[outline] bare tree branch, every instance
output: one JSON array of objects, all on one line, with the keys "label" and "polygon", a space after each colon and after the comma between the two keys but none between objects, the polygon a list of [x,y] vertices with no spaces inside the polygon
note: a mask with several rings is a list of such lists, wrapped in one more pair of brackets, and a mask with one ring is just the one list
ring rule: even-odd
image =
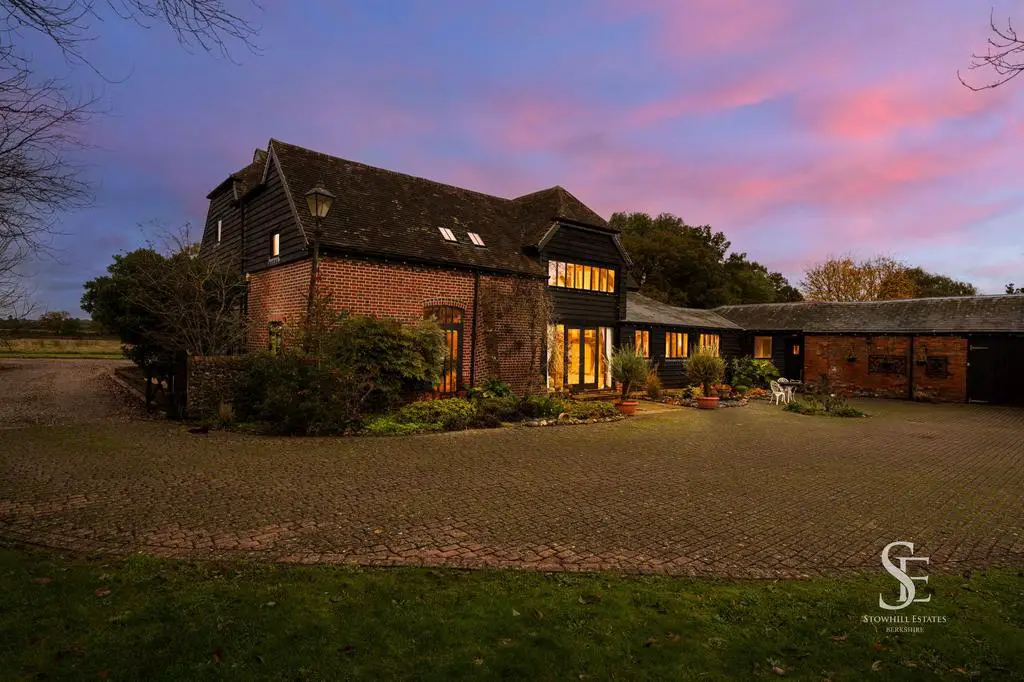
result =
[{"label": "bare tree branch", "polygon": [[967,82],[958,69],[957,76],[961,84],[973,91],[980,91],[995,88],[1019,76],[1024,70],[1024,36],[1018,36],[1011,19],[1007,19],[1005,28],[996,24],[994,9],[990,14],[990,35],[987,40],[987,48],[984,54],[972,53],[969,70],[985,69],[995,72],[995,78],[984,85],[975,85]]}]

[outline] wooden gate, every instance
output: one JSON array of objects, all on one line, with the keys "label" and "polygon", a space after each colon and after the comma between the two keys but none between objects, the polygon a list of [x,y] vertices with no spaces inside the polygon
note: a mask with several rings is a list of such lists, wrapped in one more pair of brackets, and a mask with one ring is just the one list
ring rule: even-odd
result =
[{"label": "wooden gate", "polygon": [[146,386],[145,396],[147,409],[163,409],[170,419],[182,419],[186,418],[188,362],[187,353],[181,352],[173,355],[162,356],[146,364],[145,370]]},{"label": "wooden gate", "polygon": [[1009,404],[1024,404],[1024,396],[1015,385],[1024,375],[1024,337],[971,336],[969,340],[967,382],[967,391],[968,401],[974,403]]}]

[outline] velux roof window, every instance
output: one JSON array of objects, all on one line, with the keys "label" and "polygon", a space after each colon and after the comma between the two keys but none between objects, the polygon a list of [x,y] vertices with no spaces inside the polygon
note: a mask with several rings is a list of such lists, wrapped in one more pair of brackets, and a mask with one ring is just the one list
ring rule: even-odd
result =
[{"label": "velux roof window", "polygon": [[486,245],[480,235],[474,232],[467,232],[468,236],[473,244],[476,246],[482,247]]},{"label": "velux roof window", "polygon": [[451,229],[444,227],[438,227],[439,230],[442,236],[446,241],[453,242],[457,241],[455,235]]}]

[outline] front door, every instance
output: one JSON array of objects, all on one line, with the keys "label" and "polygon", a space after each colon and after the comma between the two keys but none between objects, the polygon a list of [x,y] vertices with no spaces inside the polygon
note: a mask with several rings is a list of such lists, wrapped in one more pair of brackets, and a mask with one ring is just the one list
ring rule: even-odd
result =
[{"label": "front door", "polygon": [[1024,338],[1010,337],[976,337],[969,338],[967,378],[967,397],[969,402],[1004,404],[1024,404],[1024,398],[1019,391],[1015,380],[1024,374]]},{"label": "front door", "polygon": [[785,342],[785,355],[783,371],[784,377],[788,379],[803,380],[804,356],[803,358],[804,346],[802,337],[788,337]]},{"label": "front door", "polygon": [[461,309],[451,306],[430,306],[425,311],[425,318],[434,320],[439,325],[445,336],[446,353],[440,379],[434,390],[441,394],[453,394],[462,388],[462,354],[463,332],[463,314]]}]

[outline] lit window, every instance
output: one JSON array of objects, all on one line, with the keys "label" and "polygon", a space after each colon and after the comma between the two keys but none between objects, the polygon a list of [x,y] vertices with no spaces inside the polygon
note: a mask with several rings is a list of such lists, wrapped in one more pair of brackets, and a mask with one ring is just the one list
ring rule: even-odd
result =
[{"label": "lit window", "polygon": [[438,227],[439,230],[443,237],[447,241],[456,242],[457,240],[452,230],[448,228],[444,227]]},{"label": "lit window", "polygon": [[221,242],[222,236],[222,220],[219,219],[217,222],[217,242]]},{"label": "lit window", "polygon": [[549,286],[553,286],[607,293],[615,293],[615,273],[614,269],[555,261],[548,261]]},{"label": "lit window", "polygon": [[480,247],[485,246],[483,239],[481,238],[479,234],[472,232],[467,232],[468,236],[473,244]]},{"label": "lit window", "polygon": [[719,335],[707,334],[701,334],[699,338],[699,347],[703,350],[710,351],[713,355],[718,356],[720,353],[720,339]]},{"label": "lit window", "polygon": [[792,347],[792,354],[795,355],[799,355],[801,351],[801,348],[799,344],[794,344]]},{"label": "lit window", "polygon": [[634,346],[638,352],[645,357],[649,357],[649,331],[645,330],[636,330],[634,333]]},{"label": "lit window", "polygon": [[272,257],[279,256],[280,250],[280,233],[275,233],[272,238]]},{"label": "lit window", "polygon": [[770,359],[772,356],[772,336],[756,336],[754,340],[754,359]]},{"label": "lit window", "polygon": [[677,358],[686,358],[688,355],[688,333],[666,332],[666,358],[674,359]]}]

